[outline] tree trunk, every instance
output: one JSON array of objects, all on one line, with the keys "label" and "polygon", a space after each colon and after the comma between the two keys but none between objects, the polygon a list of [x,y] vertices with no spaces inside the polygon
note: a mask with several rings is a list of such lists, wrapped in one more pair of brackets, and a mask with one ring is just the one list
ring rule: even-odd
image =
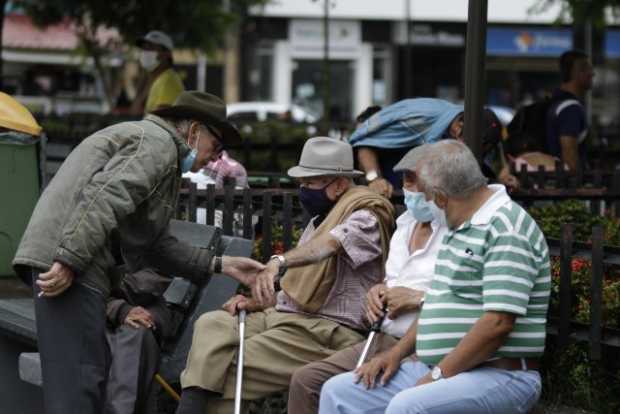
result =
[{"label": "tree trunk", "polygon": [[88,32],[88,29],[83,29],[78,31],[81,42],[88,56],[92,58],[96,74],[101,81],[105,100],[110,110],[114,109],[115,103],[115,98],[108,70],[103,64],[102,60],[103,52],[97,41],[95,31]]}]

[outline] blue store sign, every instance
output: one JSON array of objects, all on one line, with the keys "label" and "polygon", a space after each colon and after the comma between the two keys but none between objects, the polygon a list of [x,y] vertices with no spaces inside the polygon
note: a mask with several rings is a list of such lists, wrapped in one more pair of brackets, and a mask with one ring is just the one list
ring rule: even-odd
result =
[{"label": "blue store sign", "polygon": [[620,58],[620,30],[607,30],[605,37],[605,44],[604,49],[606,57],[611,58]]},{"label": "blue store sign", "polygon": [[573,44],[571,29],[547,29],[543,28],[539,29],[517,28],[489,28],[487,32],[487,54],[491,55],[514,56],[549,56],[551,57],[558,56],[565,51],[571,49]]}]

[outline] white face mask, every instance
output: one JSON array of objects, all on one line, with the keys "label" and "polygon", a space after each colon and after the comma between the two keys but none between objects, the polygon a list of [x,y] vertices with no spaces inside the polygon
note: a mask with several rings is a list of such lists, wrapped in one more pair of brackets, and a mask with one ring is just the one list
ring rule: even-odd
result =
[{"label": "white face mask", "polygon": [[142,50],[140,57],[140,63],[143,68],[148,71],[152,71],[158,66],[159,62],[156,51]]}]

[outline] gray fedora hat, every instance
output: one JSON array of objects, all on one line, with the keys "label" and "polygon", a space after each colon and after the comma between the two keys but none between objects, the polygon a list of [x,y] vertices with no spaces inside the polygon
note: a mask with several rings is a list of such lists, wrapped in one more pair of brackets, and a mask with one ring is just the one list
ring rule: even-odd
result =
[{"label": "gray fedora hat", "polygon": [[298,166],[288,169],[288,175],[294,178],[313,177],[330,175],[331,176],[340,176],[355,177],[363,175],[363,172],[353,169],[353,150],[350,144],[345,142],[326,137],[315,137],[307,140],[303,148]]}]

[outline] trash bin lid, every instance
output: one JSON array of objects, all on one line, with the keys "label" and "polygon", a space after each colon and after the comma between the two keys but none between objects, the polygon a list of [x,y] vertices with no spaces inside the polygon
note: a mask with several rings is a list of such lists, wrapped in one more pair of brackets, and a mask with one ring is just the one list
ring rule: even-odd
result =
[{"label": "trash bin lid", "polygon": [[33,116],[27,108],[12,97],[6,93],[0,92],[0,127],[6,128],[17,131],[37,136],[41,133],[42,127],[37,122]]}]

